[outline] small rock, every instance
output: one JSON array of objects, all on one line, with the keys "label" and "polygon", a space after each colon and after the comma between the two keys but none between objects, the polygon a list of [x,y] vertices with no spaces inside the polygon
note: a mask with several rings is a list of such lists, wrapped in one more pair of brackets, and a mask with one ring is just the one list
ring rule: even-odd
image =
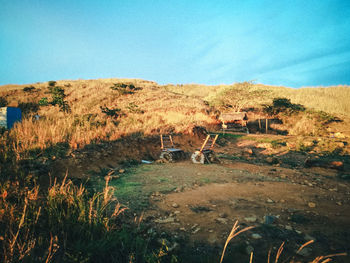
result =
[{"label": "small rock", "polygon": [[342,204],[340,201],[335,203],[338,205],[341,206]]},{"label": "small rock", "polygon": [[175,219],[172,217],[167,217],[169,218],[161,219],[157,219],[153,222],[162,224],[167,223],[171,223],[175,222]]},{"label": "small rock", "polygon": [[177,215],[181,213],[181,212],[177,210],[173,212],[175,213],[173,214]]},{"label": "small rock", "polygon": [[211,229],[207,232],[212,233],[215,231]]},{"label": "small rock", "polygon": [[119,169],[118,173],[119,172],[120,173],[124,173],[126,171],[123,169]]},{"label": "small rock", "polygon": [[302,231],[296,230],[294,230],[296,233],[300,235],[301,233],[302,235]]},{"label": "small rock", "polygon": [[192,232],[192,234],[196,234],[197,232],[201,230],[201,229],[202,228],[199,227],[195,228]]},{"label": "small rock", "polygon": [[176,203],[173,203],[172,206],[174,208],[178,208],[180,206]]},{"label": "small rock", "polygon": [[186,232],[186,229],[183,227],[182,227],[178,230]]},{"label": "small rock", "polygon": [[227,224],[228,220],[227,218],[222,218],[218,217],[220,218],[216,218],[215,221],[222,224]]},{"label": "small rock", "polygon": [[292,226],[288,225],[287,226],[286,224],[285,229],[288,230],[292,231],[293,230]]},{"label": "small rock", "polygon": [[192,230],[196,228],[198,225],[199,224],[194,224],[191,228]]},{"label": "small rock", "polygon": [[257,218],[253,216],[249,217],[244,218],[244,220],[248,222],[253,223],[257,221]]},{"label": "small rock", "polygon": [[316,206],[317,205],[313,202],[309,202],[308,205],[310,208],[315,208]]},{"label": "small rock", "polygon": [[268,203],[273,203],[275,202],[271,199],[269,198],[265,201]]},{"label": "small rock", "polygon": [[259,234],[255,233],[253,235],[252,233],[252,238],[256,239],[260,239],[263,237]]}]

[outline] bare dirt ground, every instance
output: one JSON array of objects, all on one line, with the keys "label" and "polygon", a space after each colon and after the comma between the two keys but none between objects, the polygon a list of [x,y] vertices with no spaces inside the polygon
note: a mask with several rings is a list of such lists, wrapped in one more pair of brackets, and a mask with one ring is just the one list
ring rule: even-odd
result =
[{"label": "bare dirt ground", "polygon": [[[104,177],[111,169],[115,171],[110,183],[115,189],[116,198],[130,208],[124,220],[131,220],[135,217],[141,217],[149,235],[153,235],[166,243],[170,253],[174,253],[180,262],[218,262],[226,239],[237,219],[241,227],[254,226],[255,228],[240,235],[230,242],[223,262],[249,262],[250,253],[254,252],[254,262],[267,262],[268,253],[271,248],[271,259],[274,259],[278,249],[284,241],[284,250],[279,262],[290,261],[292,257],[302,262],[309,262],[318,256],[350,251],[350,198],[349,159],[347,155],[332,157],[323,162],[327,164],[335,160],[341,160],[342,165],[341,169],[327,165],[306,166],[305,161],[309,158],[319,158],[310,148],[308,153],[286,150],[283,146],[274,148],[263,142],[267,137],[257,142],[256,137],[252,136],[241,140],[229,139],[219,144],[216,151],[221,163],[200,165],[194,164],[187,160],[176,163],[158,163],[135,165],[126,161],[116,164],[120,158],[121,148],[114,146],[99,152],[97,157],[98,161],[86,158],[89,153],[80,153],[81,157],[60,162],[59,166],[62,171],[67,168],[76,173],[76,177],[89,176],[92,187],[98,189],[104,185]],[[155,159],[159,150],[153,143],[157,138],[142,145],[142,149],[136,151],[136,156],[142,158]],[[301,245],[310,240],[315,241],[297,254],[295,253]],[[335,262],[350,262],[349,256],[335,257]],[[285,137],[272,137],[277,142]],[[191,145],[187,138],[181,141]],[[133,151],[129,149],[131,157]]]}]

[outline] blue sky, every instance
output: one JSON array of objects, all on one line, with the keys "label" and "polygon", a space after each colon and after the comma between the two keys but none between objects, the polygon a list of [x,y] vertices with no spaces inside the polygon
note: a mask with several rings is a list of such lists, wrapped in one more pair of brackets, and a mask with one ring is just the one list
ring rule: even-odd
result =
[{"label": "blue sky", "polygon": [[0,0],[0,84],[16,83],[21,84],[63,79],[128,78],[139,78],[156,81],[161,84],[176,83],[228,84],[242,81],[253,80],[258,83],[287,86],[297,88],[303,86],[350,84],[350,0],[324,0],[285,1],[221,0],[203,1],[137,0],[81,0]]}]

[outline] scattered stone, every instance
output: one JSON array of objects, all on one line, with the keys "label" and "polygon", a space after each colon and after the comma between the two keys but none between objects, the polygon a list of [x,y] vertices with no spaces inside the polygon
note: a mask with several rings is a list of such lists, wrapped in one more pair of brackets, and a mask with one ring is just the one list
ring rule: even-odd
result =
[{"label": "scattered stone", "polygon": [[202,228],[199,227],[195,228],[192,232],[192,234],[196,234],[197,232],[201,230],[201,229]]},{"label": "scattered stone", "polygon": [[192,230],[196,228],[198,225],[199,224],[194,224],[191,228]]},{"label": "scattered stone", "polygon": [[257,218],[253,216],[251,217],[247,217],[243,219],[248,222],[253,223],[257,221]]},{"label": "scattered stone", "polygon": [[181,213],[179,210],[174,211],[174,214],[177,215]]},{"label": "scattered stone", "polygon": [[227,218],[223,218],[219,217],[220,218],[216,218],[215,221],[222,224],[227,224],[228,220]]},{"label": "scattered stone", "polygon": [[338,205],[341,206],[342,204],[340,201],[335,203]]},{"label": "scattered stone", "polygon": [[291,231],[293,230],[292,226],[288,225],[287,226],[286,224],[285,229]]},{"label": "scattered stone", "polygon": [[178,208],[180,206],[176,203],[173,203],[172,206],[174,208]]},{"label": "scattered stone", "polygon": [[182,227],[178,230],[186,232],[186,229],[183,227]]},{"label": "scattered stone", "polygon": [[169,218],[161,219],[157,219],[153,222],[162,224],[167,223],[171,223],[175,222],[175,219],[172,217],[167,217]]},{"label": "scattered stone", "polygon": [[302,231],[297,230],[293,230],[298,234],[301,235],[302,233]]},{"label": "scattered stone", "polygon": [[259,234],[255,233],[253,235],[252,233],[252,238],[255,239],[260,239],[263,237]]},{"label": "scattered stone", "polygon": [[273,203],[275,202],[271,199],[269,198],[265,201],[268,203]]},{"label": "scattered stone", "polygon": [[211,229],[207,232],[212,233],[215,231]]},{"label": "scattered stone", "polygon": [[308,205],[310,208],[315,208],[316,206],[317,205],[313,202],[309,202]]}]

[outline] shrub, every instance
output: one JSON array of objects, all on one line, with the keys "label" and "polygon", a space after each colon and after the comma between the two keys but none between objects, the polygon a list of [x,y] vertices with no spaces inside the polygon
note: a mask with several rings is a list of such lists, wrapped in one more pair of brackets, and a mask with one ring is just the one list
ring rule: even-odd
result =
[{"label": "shrub", "polygon": [[264,112],[268,114],[269,115],[276,115],[280,113],[287,115],[289,115],[301,112],[301,111],[305,111],[305,107],[303,105],[299,104],[295,104],[291,103],[290,99],[284,98],[274,98],[273,101],[272,105],[264,105]]},{"label": "shrub", "polygon": [[144,111],[138,108],[140,107],[134,103],[129,103],[129,106],[128,104],[127,108],[131,114],[132,113],[144,114]]},{"label": "shrub", "polygon": [[124,115],[119,108],[111,109],[107,107],[104,107],[100,106],[100,108],[102,112],[103,113],[110,117],[112,117],[116,118],[120,117]]},{"label": "shrub", "polygon": [[30,92],[36,89],[35,88],[34,86],[30,86],[28,87],[24,87],[23,90],[25,92]]},{"label": "shrub", "polygon": [[28,114],[32,112],[37,112],[39,109],[39,104],[34,102],[19,102],[18,106],[21,110],[24,115]]},{"label": "shrub", "polygon": [[38,103],[39,106],[45,106],[49,105],[49,103],[47,97],[44,97],[40,99]]},{"label": "shrub", "polygon": [[64,100],[66,96],[62,87],[56,86],[49,86],[49,90],[51,94],[52,98],[52,102],[51,100],[50,103],[46,97],[40,99],[38,103],[41,106],[46,106],[50,104],[54,106],[57,105],[60,107],[60,111],[66,112],[70,112],[70,106],[69,106],[67,101]]},{"label": "shrub", "polygon": [[7,100],[3,97],[0,97],[0,107],[6,107],[8,104]]},{"label": "shrub", "polygon": [[55,81],[48,81],[48,86],[50,87],[54,87],[55,86],[57,82]]},{"label": "shrub", "polygon": [[132,94],[136,91],[141,89],[142,88],[137,88],[132,84],[116,83],[112,85],[114,86],[109,87],[113,90],[118,91],[119,94],[122,95],[128,94]]}]

